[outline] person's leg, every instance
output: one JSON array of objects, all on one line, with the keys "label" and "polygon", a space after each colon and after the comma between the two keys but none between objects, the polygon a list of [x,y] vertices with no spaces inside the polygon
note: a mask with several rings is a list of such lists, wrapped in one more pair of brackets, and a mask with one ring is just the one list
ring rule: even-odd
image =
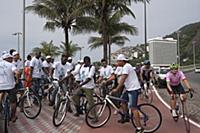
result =
[{"label": "person's leg", "polygon": [[178,91],[178,90],[177,86],[171,86],[173,93],[174,94],[171,94],[170,93],[171,97],[170,103],[172,116],[175,118],[178,116],[176,112],[176,94],[180,94]]},{"label": "person's leg", "polygon": [[17,102],[17,95],[16,97],[17,89],[15,88],[9,91],[9,97],[11,109],[11,121],[14,122],[15,122],[17,118],[16,114]]},{"label": "person's leg", "polygon": [[82,93],[82,89],[77,89],[76,91],[75,89],[74,97],[73,95],[72,99],[74,103],[74,105],[76,109],[76,114],[75,112],[74,116],[78,116],[77,117],[81,114],[83,114],[81,110],[80,109],[80,96],[83,92]]},{"label": "person's leg", "polygon": [[[129,121],[129,114],[127,102],[121,102],[121,108],[123,113],[120,120],[117,121],[120,123],[130,122]],[[121,96],[121,98],[127,101],[129,100],[128,93],[127,91],[124,91]]]},{"label": "person's leg", "polygon": [[136,133],[138,132],[142,132],[143,130],[140,120],[140,113],[139,113],[137,105],[138,101],[139,90],[135,90],[133,91],[129,91],[128,93],[129,101],[128,105],[129,103],[129,108],[130,108],[133,115],[135,119],[136,129]]}]

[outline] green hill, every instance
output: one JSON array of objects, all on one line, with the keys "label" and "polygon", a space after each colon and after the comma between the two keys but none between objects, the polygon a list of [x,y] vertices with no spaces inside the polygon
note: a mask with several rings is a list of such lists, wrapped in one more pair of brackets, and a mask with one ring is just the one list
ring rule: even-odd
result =
[{"label": "green hill", "polygon": [[[195,23],[191,24],[190,24],[183,27],[178,30],[179,31],[180,38],[179,36],[180,43],[180,47],[181,61],[181,65],[184,65],[193,64],[193,44],[195,44],[196,62],[197,63],[199,64],[200,62],[200,22]],[[174,32],[173,33],[164,37],[165,38],[171,37],[172,38],[177,39],[177,34],[178,33]]]}]

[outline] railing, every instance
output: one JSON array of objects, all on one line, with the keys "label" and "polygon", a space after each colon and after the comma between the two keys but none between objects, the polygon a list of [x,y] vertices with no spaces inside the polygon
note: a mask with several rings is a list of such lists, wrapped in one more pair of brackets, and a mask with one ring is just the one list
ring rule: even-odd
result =
[{"label": "railing", "polygon": [[[181,66],[180,65],[180,69],[185,72],[192,71],[195,69],[194,65],[192,64],[193,65]],[[200,66],[200,64],[196,64],[196,66]]]}]

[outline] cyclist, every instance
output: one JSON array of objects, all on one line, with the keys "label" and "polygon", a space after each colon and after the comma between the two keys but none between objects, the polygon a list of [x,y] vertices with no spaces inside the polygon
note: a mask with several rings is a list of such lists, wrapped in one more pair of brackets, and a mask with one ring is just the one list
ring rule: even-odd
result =
[{"label": "cyclist", "polygon": [[[118,86],[109,93],[112,94],[119,91],[122,87],[124,84],[126,91],[122,94],[122,98],[128,100],[129,102],[129,106],[128,106],[133,114],[135,119],[137,128],[136,129],[136,133],[143,133],[143,129],[140,122],[140,117],[139,113],[137,109],[138,98],[140,87],[141,89],[140,84],[135,71],[133,67],[128,63],[128,59],[122,54],[120,54],[119,56],[118,54],[117,60],[118,64],[123,67],[122,70],[122,74],[120,78]],[[122,119],[126,120],[124,121],[129,121],[129,114],[124,114],[124,116]],[[123,104],[122,108],[126,108],[127,106],[122,103]]]},{"label": "cyclist", "polygon": [[[112,66],[108,65],[106,60],[104,59],[101,60],[102,66],[99,71],[100,71],[100,75],[97,81],[95,82],[100,83],[100,88],[102,91],[104,97],[107,93],[108,94],[109,91],[107,86],[112,85],[113,81],[112,83],[112,80],[110,80],[108,81],[107,79],[111,76],[114,72]],[[103,82],[106,81],[107,80],[107,81],[106,84]]]},{"label": "cyclist", "polygon": [[80,97],[82,93],[84,93],[88,102],[89,106],[90,107],[94,105],[94,103],[93,94],[95,85],[94,78],[95,72],[95,68],[92,64],[91,66],[91,60],[89,56],[85,56],[84,59],[84,63],[80,69],[80,71],[79,71],[81,79],[81,83],[79,84],[79,88],[81,89],[77,89],[74,96],[72,98],[74,102],[76,109],[76,113],[73,115],[78,117],[80,114],[84,114],[83,113],[80,108]]},{"label": "cyclist", "polygon": [[[16,114],[17,100],[16,91],[16,84],[18,83],[20,74],[16,67],[12,64],[13,57],[8,53],[7,53],[2,56],[2,59],[4,60],[0,61],[0,91],[7,91],[11,107],[11,121],[14,122],[15,122],[17,118]],[[2,105],[1,102],[3,98],[3,93],[0,93],[0,105]],[[16,79],[14,78],[15,76],[16,78]]]},{"label": "cyclist", "polygon": [[171,97],[171,111],[172,115],[174,118],[178,117],[178,116],[175,109],[176,105],[176,101],[175,94],[180,94],[180,97],[181,101],[185,101],[186,100],[186,96],[184,92],[185,92],[183,87],[181,83],[182,81],[186,87],[191,91],[193,91],[193,90],[186,77],[182,71],[178,69],[180,68],[179,67],[178,64],[174,63],[173,62],[170,66],[170,71],[167,73],[166,77],[167,85],[167,89]]},{"label": "cyclist", "polygon": [[148,85],[149,87],[149,83],[148,82],[151,80],[155,81],[154,80],[154,71],[152,66],[151,68],[151,64],[149,60],[145,60],[144,62],[144,66],[141,67],[140,78],[140,80],[142,88],[143,88],[144,83],[147,82],[147,87]]}]

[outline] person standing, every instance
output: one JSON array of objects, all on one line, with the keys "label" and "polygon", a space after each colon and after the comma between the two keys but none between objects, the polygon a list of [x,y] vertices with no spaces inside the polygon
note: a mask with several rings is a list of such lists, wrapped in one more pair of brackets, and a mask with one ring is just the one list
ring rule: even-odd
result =
[{"label": "person standing", "polygon": [[[122,94],[122,98],[128,101],[128,106],[133,114],[135,119],[136,125],[136,133],[143,133],[144,130],[141,125],[139,112],[137,108],[138,101],[138,97],[140,89],[141,89],[139,81],[137,77],[137,75],[133,67],[128,63],[128,59],[122,54],[120,54],[119,56],[118,54],[117,61],[119,66],[122,66],[122,74],[120,78],[118,86],[109,93],[111,94],[115,93],[119,91],[123,88],[123,84],[125,87],[126,91]],[[122,103],[122,107],[124,114],[121,120],[124,121],[129,121],[129,114],[126,113],[128,112],[127,105],[124,103]]]}]

